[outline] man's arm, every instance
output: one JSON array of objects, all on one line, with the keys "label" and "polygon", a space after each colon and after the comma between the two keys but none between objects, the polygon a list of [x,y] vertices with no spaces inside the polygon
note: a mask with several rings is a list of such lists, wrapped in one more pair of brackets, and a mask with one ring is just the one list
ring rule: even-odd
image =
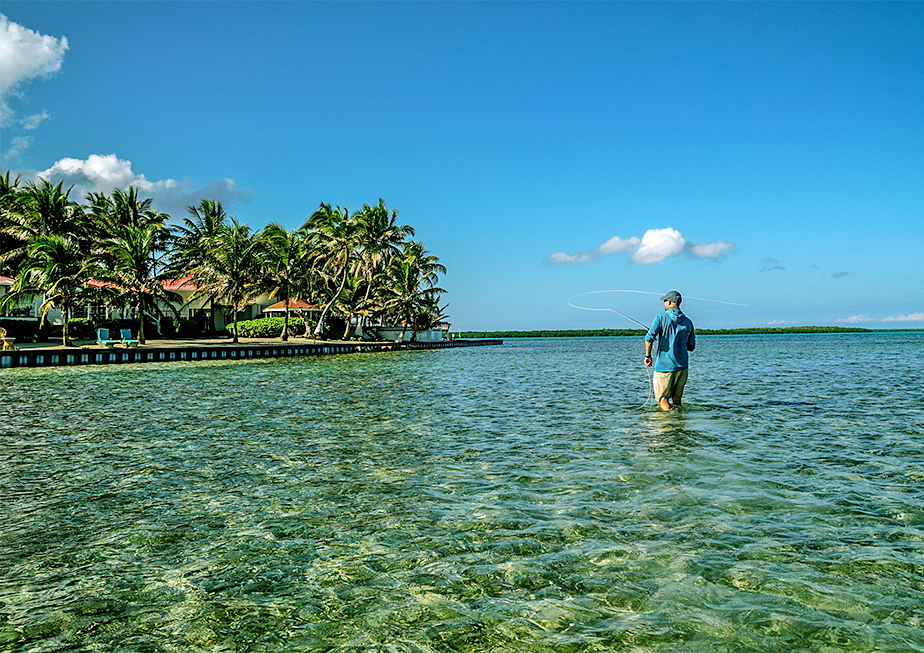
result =
[{"label": "man's arm", "polygon": [[652,358],[653,341],[657,335],[660,325],[658,318],[656,317],[645,338],[645,357],[644,361],[646,366],[651,367],[653,363]]}]

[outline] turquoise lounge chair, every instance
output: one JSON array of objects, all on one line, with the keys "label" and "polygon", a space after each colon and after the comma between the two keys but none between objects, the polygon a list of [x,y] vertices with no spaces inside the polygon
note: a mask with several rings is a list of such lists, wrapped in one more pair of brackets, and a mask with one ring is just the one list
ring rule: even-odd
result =
[{"label": "turquoise lounge chair", "polygon": [[127,347],[139,345],[139,340],[132,339],[130,329],[121,329],[121,343]]},{"label": "turquoise lounge chair", "polygon": [[99,328],[97,331],[97,337],[98,335],[97,343],[102,346],[109,348],[113,348],[118,341],[112,340],[109,339],[109,329],[103,328]]}]

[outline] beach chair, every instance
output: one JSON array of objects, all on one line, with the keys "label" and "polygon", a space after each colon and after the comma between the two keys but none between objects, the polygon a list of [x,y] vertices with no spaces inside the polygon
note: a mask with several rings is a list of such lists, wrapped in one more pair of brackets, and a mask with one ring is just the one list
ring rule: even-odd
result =
[{"label": "beach chair", "polygon": [[0,328],[0,341],[2,341],[2,350],[11,350],[15,349],[14,344],[16,338],[10,338],[6,337],[7,332],[5,328]]},{"label": "beach chair", "polygon": [[139,340],[132,339],[130,329],[121,329],[120,334],[121,338],[120,342],[127,347],[136,346],[139,344]]},{"label": "beach chair", "polygon": [[97,338],[97,344],[109,348],[113,348],[117,341],[109,339],[109,329],[105,328],[99,328],[97,331],[98,340]]}]

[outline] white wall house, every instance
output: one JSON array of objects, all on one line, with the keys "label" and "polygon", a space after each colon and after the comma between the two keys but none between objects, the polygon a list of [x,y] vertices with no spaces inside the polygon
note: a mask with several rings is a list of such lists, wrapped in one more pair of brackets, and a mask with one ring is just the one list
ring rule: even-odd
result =
[{"label": "white wall house", "polygon": [[[402,326],[378,326],[369,328],[376,333],[377,339],[383,341],[395,341],[402,337]],[[445,339],[445,332],[441,329],[432,329],[427,331],[417,332],[416,339],[417,342],[437,342]],[[409,327],[404,333],[403,340],[405,342],[411,341],[413,334]]]},{"label": "white wall house", "polygon": [[[16,306],[8,307],[0,311],[0,318],[7,320],[35,321],[38,317],[41,311],[42,298],[36,298],[30,303],[20,303]],[[15,280],[9,277],[0,275],[0,299],[10,292]],[[59,324],[62,323],[61,316],[61,312],[53,309],[46,314],[46,320]]]}]

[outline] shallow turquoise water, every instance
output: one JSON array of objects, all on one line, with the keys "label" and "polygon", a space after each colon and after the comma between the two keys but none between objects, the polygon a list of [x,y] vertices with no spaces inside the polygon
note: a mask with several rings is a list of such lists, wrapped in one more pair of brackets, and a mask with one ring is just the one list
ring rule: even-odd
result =
[{"label": "shallow turquoise water", "polygon": [[0,412],[0,651],[132,650],[139,651],[924,651],[924,332],[898,334],[700,337],[682,412],[663,414],[646,405],[647,380],[638,339],[511,340],[499,347],[310,358],[4,371]]}]

